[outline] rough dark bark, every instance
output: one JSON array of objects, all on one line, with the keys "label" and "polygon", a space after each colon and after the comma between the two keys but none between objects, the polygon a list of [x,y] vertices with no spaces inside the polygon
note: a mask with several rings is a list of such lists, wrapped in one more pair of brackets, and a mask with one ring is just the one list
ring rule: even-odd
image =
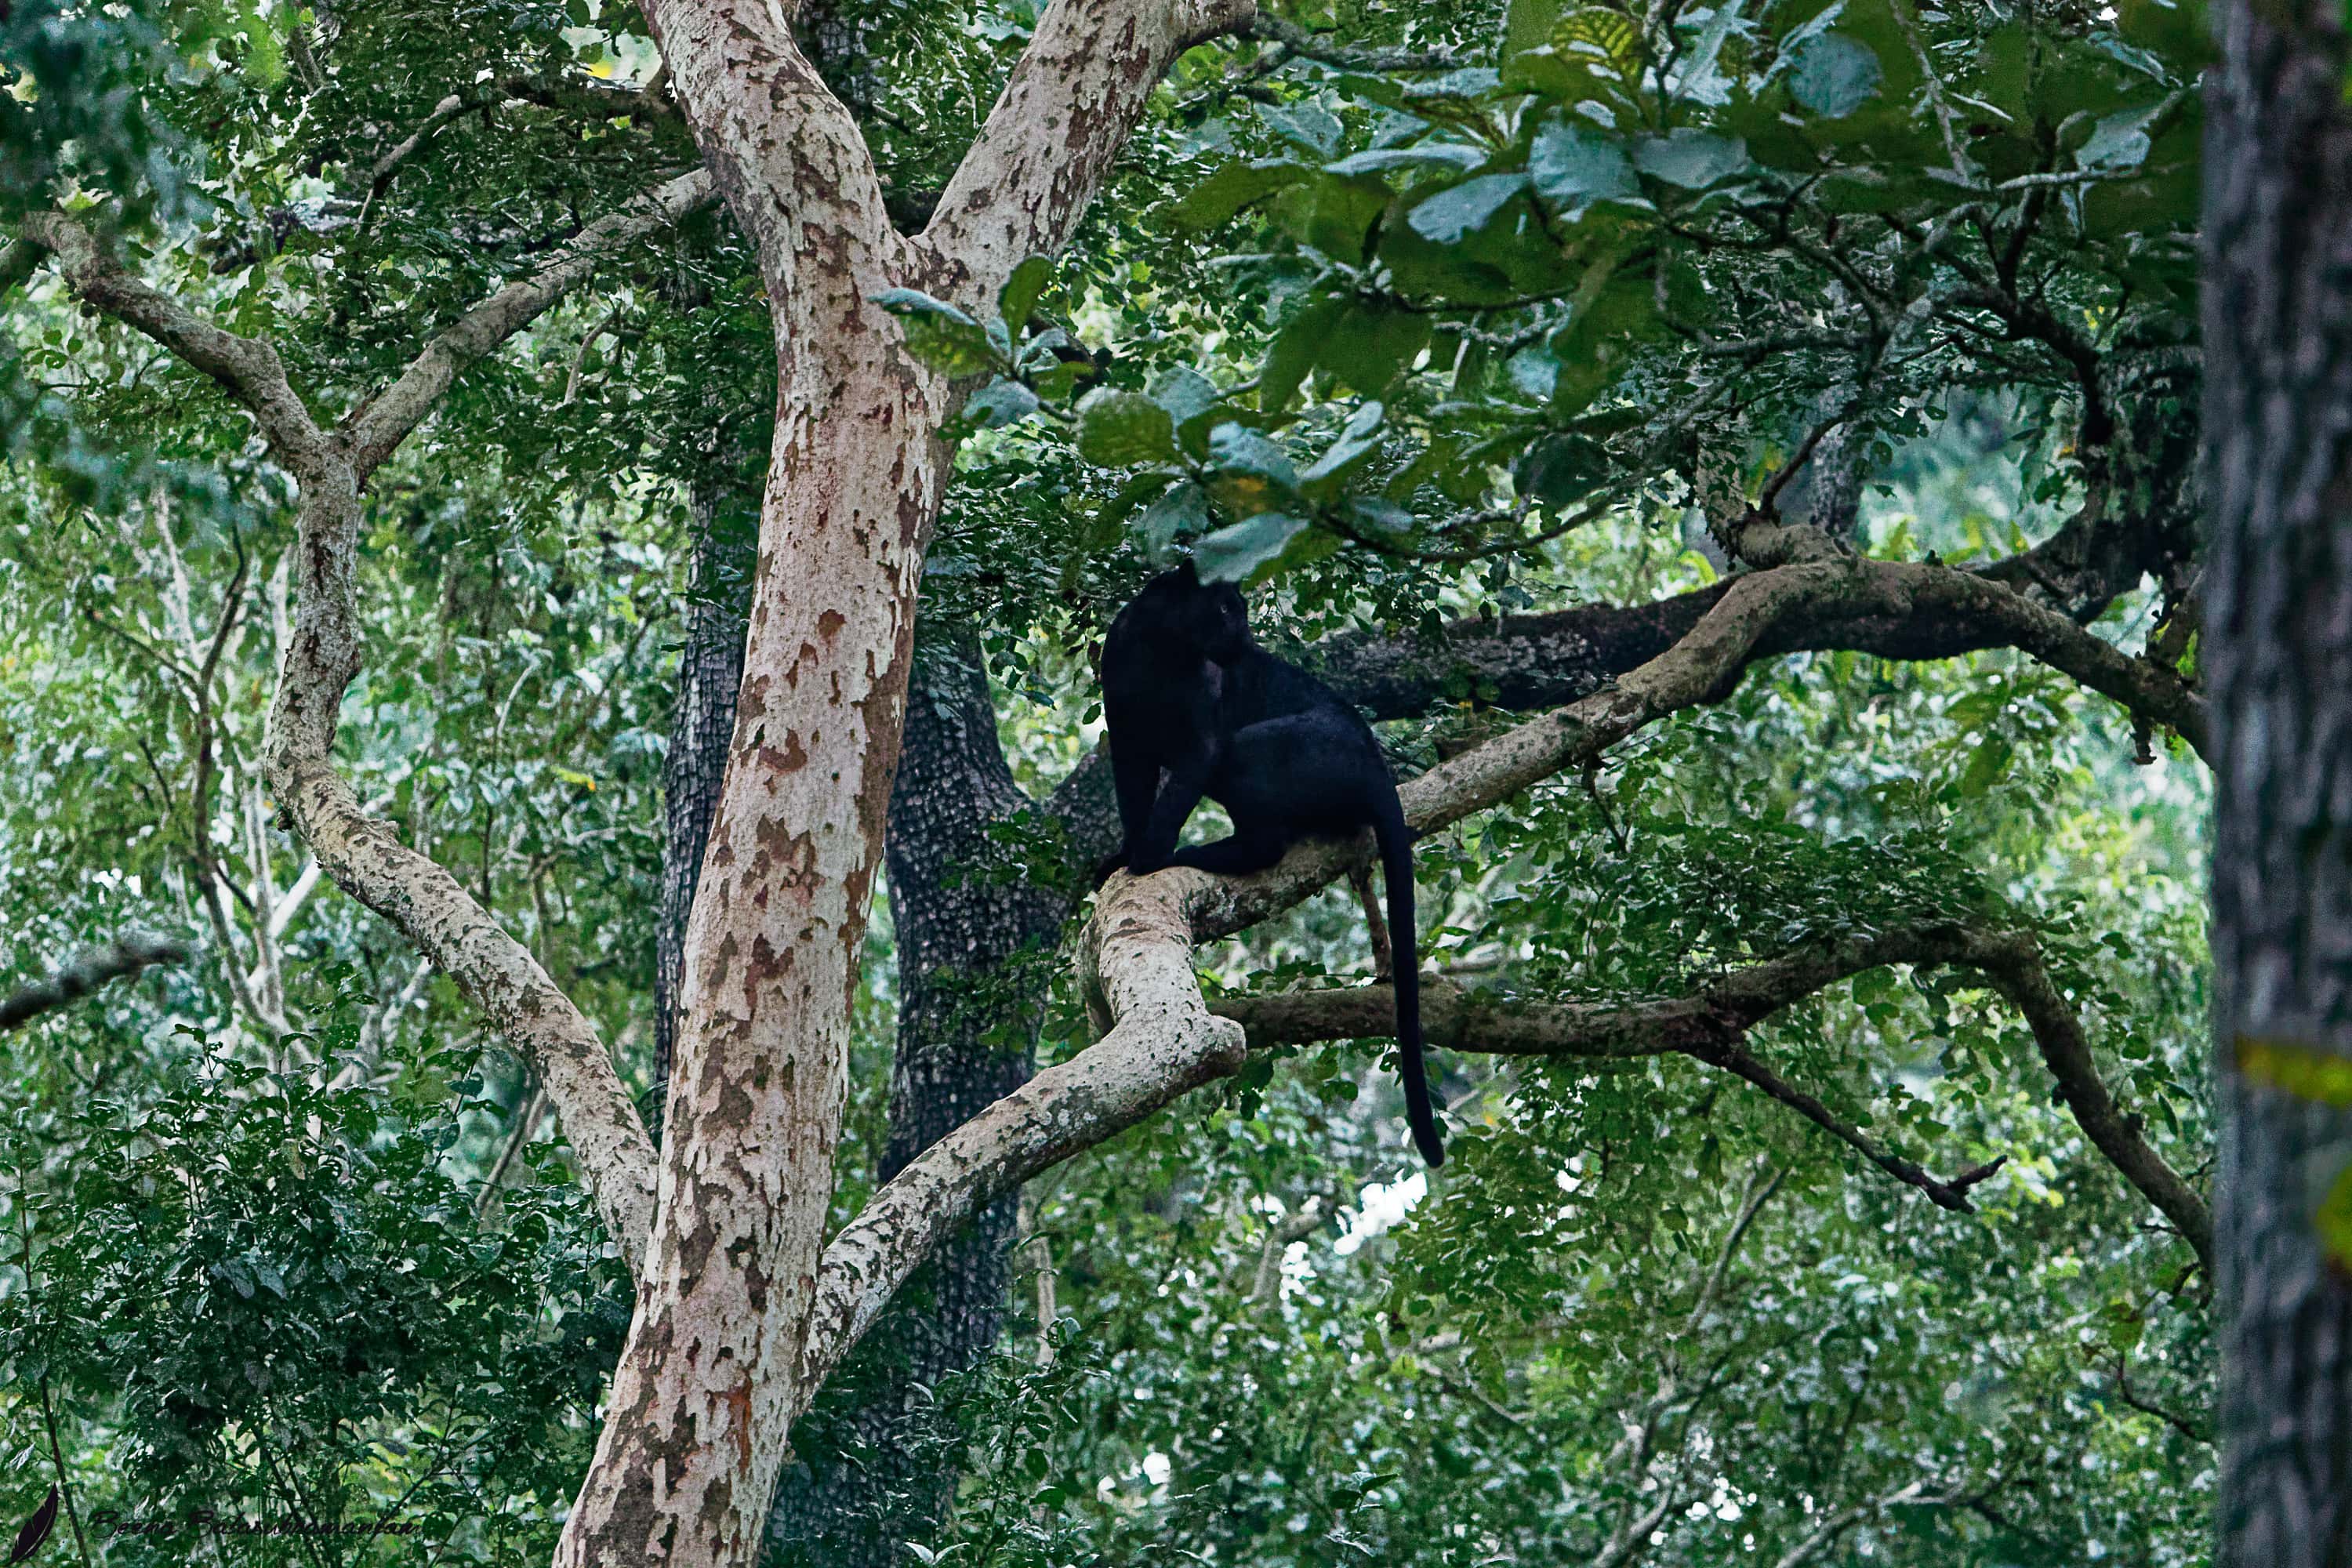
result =
[{"label": "rough dark bark", "polygon": [[[888,1141],[879,1173],[887,1181],[930,1144],[1025,1081],[1031,1073],[1056,936],[1074,906],[1069,892],[987,874],[988,826],[1030,806],[1007,768],[976,643],[967,635],[927,636],[919,642],[885,848],[901,979]],[[997,1340],[1009,1277],[1016,1201],[1008,1197],[985,1210],[905,1290],[835,1382],[845,1396],[821,1401],[794,1436],[802,1462],[789,1469],[772,1514],[768,1561],[778,1567],[881,1568],[905,1561],[898,1542],[921,1535],[945,1513],[960,1472],[940,1456],[928,1390],[977,1363]]]},{"label": "rough dark bark", "polygon": [[2224,59],[2210,77],[2205,176],[2207,457],[2213,535],[2205,596],[2217,746],[2212,941],[2222,1139],[2218,1177],[2223,1448],[2218,1559],[2223,1568],[2342,1568],[2352,1563],[2352,122],[2344,101],[2347,56],[2341,8],[2302,0],[2264,7],[2236,0],[2220,11]]},{"label": "rough dark bark", "polygon": [[756,483],[736,487],[708,478],[695,485],[692,506],[692,557],[675,709],[664,766],[665,852],[656,936],[656,1083],[667,1084],[677,1020],[685,935],[732,735],[750,608],[751,574],[757,545],[760,497]]}]

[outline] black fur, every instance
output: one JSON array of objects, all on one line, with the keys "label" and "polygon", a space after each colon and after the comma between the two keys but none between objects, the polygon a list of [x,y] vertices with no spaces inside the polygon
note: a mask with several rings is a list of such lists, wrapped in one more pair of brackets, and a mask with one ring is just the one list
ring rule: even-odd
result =
[{"label": "black fur", "polygon": [[[1120,868],[1140,876],[1177,864],[1228,876],[1269,867],[1302,838],[1350,837],[1369,826],[1376,836],[1386,885],[1400,1051],[1409,1121],[1416,1144],[1433,1168],[1444,1159],[1424,1069],[1415,942],[1412,841],[1392,778],[1369,725],[1321,681],[1261,648],[1250,636],[1244,602],[1234,584],[1200,583],[1190,562],[1153,579],[1112,622],[1101,658],[1104,707],[1125,844],[1100,874]],[[1223,805],[1234,825],[1232,836],[1210,844],[1178,848],[1182,826],[1203,795]]]}]

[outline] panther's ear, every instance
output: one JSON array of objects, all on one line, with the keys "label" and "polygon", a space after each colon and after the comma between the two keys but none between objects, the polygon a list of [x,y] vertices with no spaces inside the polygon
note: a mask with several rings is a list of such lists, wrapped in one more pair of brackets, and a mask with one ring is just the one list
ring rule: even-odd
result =
[{"label": "panther's ear", "polygon": [[1186,584],[1198,586],[1199,582],[1196,563],[1190,554],[1181,557],[1171,571],[1180,575]]}]

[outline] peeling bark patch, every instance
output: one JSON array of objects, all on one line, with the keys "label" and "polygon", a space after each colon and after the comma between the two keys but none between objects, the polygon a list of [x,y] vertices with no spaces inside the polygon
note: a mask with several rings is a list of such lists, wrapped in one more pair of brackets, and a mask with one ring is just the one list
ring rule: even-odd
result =
[{"label": "peeling bark patch", "polygon": [[787,731],[783,750],[762,744],[755,754],[761,765],[771,773],[790,773],[804,767],[808,760],[808,753],[797,731]]}]

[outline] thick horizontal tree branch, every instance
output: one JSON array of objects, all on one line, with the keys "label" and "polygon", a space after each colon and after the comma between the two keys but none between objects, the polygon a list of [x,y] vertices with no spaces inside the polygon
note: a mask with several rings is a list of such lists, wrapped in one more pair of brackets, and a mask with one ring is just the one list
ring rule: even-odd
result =
[{"label": "thick horizontal tree branch", "polygon": [[1338,44],[1271,13],[1259,12],[1242,31],[1252,39],[1279,46],[1293,56],[1348,71],[1416,73],[1450,71],[1471,62],[1453,50],[1440,48],[1420,49]]},{"label": "thick horizontal tree branch", "polygon": [[[1942,1208],[1969,1212],[1969,1189],[1995,1173],[1999,1161],[1944,1181],[1881,1145],[1807,1091],[1791,1084],[1748,1049],[1745,1036],[1762,1019],[1841,980],[1893,963],[1946,962],[1957,941],[1950,930],[1938,924],[1811,945],[1732,972],[1683,995],[1620,1005],[1517,1004],[1442,981],[1426,982],[1423,996],[1424,1034],[1429,1043],[1470,1052],[1619,1060],[1668,1054],[1685,1055],[1738,1076],[1822,1128],[1892,1176],[1922,1191]],[[1212,1005],[1212,1013],[1244,1024],[1254,1047],[1337,1039],[1386,1037],[1394,1030],[1392,989],[1378,985],[1224,999]]]},{"label": "thick horizontal tree branch", "polygon": [[129,933],[107,945],[83,952],[48,978],[26,985],[0,1000],[0,1034],[21,1027],[45,1013],[70,1004],[116,980],[135,975],[152,964],[184,963],[189,953],[185,944],[171,939],[142,933]]},{"label": "thick horizontal tree branch", "polygon": [[[1192,943],[1236,932],[1286,910],[1370,858],[1365,840],[1301,844],[1266,872],[1229,879],[1179,867],[1140,879],[1116,873],[1101,890],[1080,961],[1109,1027],[1100,1043],[1032,1083],[1067,1085],[1047,1116],[1011,1096],[918,1159],[875,1196],[867,1213],[828,1250],[818,1335],[835,1356],[856,1338],[894,1289],[969,1212],[973,1194],[992,1196],[1059,1160],[1112,1136],[1237,1058],[1231,1043],[1213,1033],[1189,961]],[[1518,726],[1407,783],[1400,791],[1409,822],[1423,835],[1496,805],[1562,770],[1598,762],[1609,748],[1664,716],[1715,699],[1772,640],[1825,622],[1901,625],[1918,616],[1956,615],[1988,624],[2092,685],[2142,700],[2200,743],[2205,735],[2202,703],[2174,677],[2124,656],[2063,614],[1994,579],[1937,564],[1882,563],[1842,555],[1758,571],[1732,581],[1675,644],[1607,688]],[[2137,1151],[2116,1163],[2134,1180],[2151,1174]],[[1757,1081],[1761,1064],[1727,1058],[1721,1064]],[[2158,1206],[2171,1215],[2180,1194],[2168,1193]],[[2119,1120],[2102,1135],[2137,1133]]]},{"label": "thick horizontal tree branch", "polygon": [[[1978,970],[2019,1012],[2032,1030],[2061,1097],[2093,1147],[2179,1230],[2201,1261],[2209,1259],[2212,1237],[2210,1213],[2203,1198],[2147,1142],[2137,1119],[2121,1112],[2099,1073],[2078,1016],[2059,990],[2031,935],[1939,922],[1797,948],[1712,980],[1684,995],[1622,1004],[1523,1004],[1486,995],[1439,979],[1426,983],[1423,1005],[1428,1042],[1461,1051],[1608,1060],[1680,1053],[1735,1073],[1825,1128],[1899,1179],[1923,1189],[1943,1207],[1966,1209],[1965,1191],[1990,1169],[1939,1184],[1903,1158],[1886,1153],[1803,1092],[1779,1080],[1743,1044],[1748,1031],[1770,1015],[1845,978],[1887,964],[1955,965]],[[1220,1000],[1210,1011],[1244,1025],[1254,1047],[1390,1036],[1395,1025],[1391,987],[1369,985]]]}]

